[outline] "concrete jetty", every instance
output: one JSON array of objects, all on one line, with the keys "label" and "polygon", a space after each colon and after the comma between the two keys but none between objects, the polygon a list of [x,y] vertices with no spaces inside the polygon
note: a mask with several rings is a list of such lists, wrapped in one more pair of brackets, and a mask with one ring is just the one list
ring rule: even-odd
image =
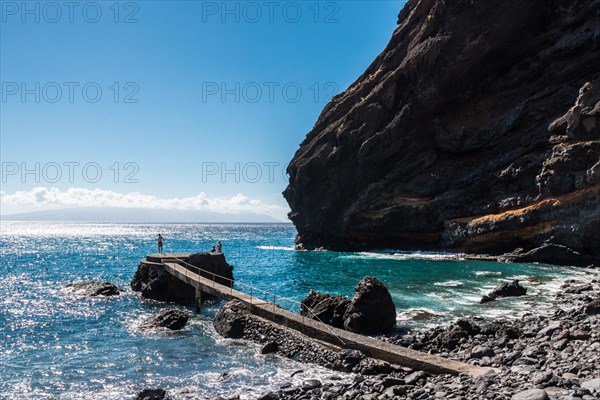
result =
[{"label": "concrete jetty", "polygon": [[[298,332],[313,339],[328,343],[340,348],[358,350],[370,357],[403,366],[436,374],[442,373],[453,374],[467,373],[474,377],[487,373],[493,369],[476,366],[398,346],[376,338],[361,335],[333,327],[312,319],[286,310],[278,306],[275,302],[278,296],[236,281],[236,286],[244,291],[233,289],[233,285],[224,285],[216,281],[222,277],[185,262],[186,254],[163,254],[147,256],[146,262],[162,263],[166,272],[196,289],[196,306],[199,311],[202,292],[228,300],[238,300],[246,304],[252,314]],[[275,301],[268,301],[257,296],[260,293]]]}]

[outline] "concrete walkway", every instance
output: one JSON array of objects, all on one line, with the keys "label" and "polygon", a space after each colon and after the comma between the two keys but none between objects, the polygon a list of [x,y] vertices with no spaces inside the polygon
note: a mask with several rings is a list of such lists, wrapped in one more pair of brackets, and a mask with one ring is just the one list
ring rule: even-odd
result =
[{"label": "concrete walkway", "polygon": [[[342,348],[358,350],[370,357],[414,369],[437,374],[441,373],[454,374],[467,373],[473,377],[487,373],[493,369],[480,367],[452,360],[402,347],[371,337],[357,334],[330,326],[321,322],[291,312],[281,308],[275,304],[215,282],[214,280],[206,278],[176,262],[175,254],[170,256],[165,255],[162,259],[168,262],[164,262],[165,270],[179,279],[196,288],[197,293],[203,292],[229,300],[238,300],[246,304],[253,314],[296,331],[307,336]],[[199,297],[197,297],[197,308],[199,305]]]}]

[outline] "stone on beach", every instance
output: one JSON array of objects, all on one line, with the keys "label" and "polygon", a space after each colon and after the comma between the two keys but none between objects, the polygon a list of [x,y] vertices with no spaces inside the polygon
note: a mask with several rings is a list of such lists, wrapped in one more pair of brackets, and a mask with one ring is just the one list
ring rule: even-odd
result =
[{"label": "stone on beach", "polygon": [[549,400],[548,394],[543,390],[539,389],[530,389],[518,393],[513,396],[512,396],[511,400]]}]

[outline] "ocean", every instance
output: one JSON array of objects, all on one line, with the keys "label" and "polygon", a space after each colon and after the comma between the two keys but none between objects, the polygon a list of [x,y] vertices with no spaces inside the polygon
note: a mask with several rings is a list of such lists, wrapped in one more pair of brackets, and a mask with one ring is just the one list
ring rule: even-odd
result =
[{"label": "ocean", "polygon": [[[205,304],[200,315],[193,315],[184,331],[172,334],[140,331],[138,327],[143,320],[167,305],[143,299],[128,286],[139,262],[146,254],[156,252],[156,237],[159,232],[165,237],[165,252],[190,252],[207,251],[221,239],[227,261],[234,266],[235,279],[295,301],[278,300],[283,307],[298,312],[298,304],[312,289],[351,297],[356,284],[365,276],[376,276],[388,286],[398,310],[397,318],[400,331],[448,324],[461,316],[475,316],[516,318],[526,312],[544,313],[564,279],[589,279],[590,270],[534,264],[508,264],[457,259],[453,254],[389,251],[350,253],[293,251],[295,228],[289,224],[125,224],[103,223],[1,222],[0,230],[0,399],[133,399],[138,391],[147,387],[163,387],[174,399],[203,398],[239,394],[241,399],[251,399],[286,382],[300,382],[304,379],[317,378],[326,381],[336,376],[347,380],[352,376],[270,355],[259,355],[259,345],[220,338],[212,326],[212,321],[222,301]],[[68,283],[91,280],[111,281],[127,291],[124,295],[109,299],[78,296],[65,288]],[[478,300],[495,285],[513,279],[520,279],[528,289],[527,296],[480,305]],[[305,372],[290,378],[298,369]]]}]

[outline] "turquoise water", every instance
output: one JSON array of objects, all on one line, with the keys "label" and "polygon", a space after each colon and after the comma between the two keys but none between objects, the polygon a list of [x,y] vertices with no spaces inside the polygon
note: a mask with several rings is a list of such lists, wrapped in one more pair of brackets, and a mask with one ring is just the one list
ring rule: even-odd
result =
[{"label": "turquoise water", "polygon": [[[129,399],[143,387],[158,386],[168,389],[178,399],[238,393],[244,398],[251,398],[290,379],[292,372],[301,369],[306,370],[290,381],[314,377],[325,379],[333,373],[324,369],[270,356],[257,355],[257,345],[221,339],[212,329],[212,320],[220,303],[208,304],[201,315],[193,316],[183,333],[172,334],[139,332],[139,323],[165,305],[142,299],[130,290],[129,283],[141,258],[155,250],[155,235],[160,232],[165,238],[165,252],[207,251],[219,240],[238,280],[293,300],[276,299],[285,307],[297,311],[297,303],[312,289],[351,296],[356,283],[366,275],[376,276],[387,284],[397,306],[399,326],[404,330],[446,324],[459,316],[476,315],[516,317],[533,309],[542,313],[562,281],[567,278],[587,279],[588,271],[542,265],[503,264],[477,261],[454,261],[446,254],[386,252],[369,253],[293,252],[294,228],[287,224],[249,225],[123,224],[2,222],[1,227],[0,305],[0,399]],[[64,288],[68,283],[89,280],[111,281],[126,289],[128,293],[115,299],[93,299],[77,296]],[[481,295],[499,283],[518,277],[529,290],[528,296],[485,305],[476,304]]]}]

